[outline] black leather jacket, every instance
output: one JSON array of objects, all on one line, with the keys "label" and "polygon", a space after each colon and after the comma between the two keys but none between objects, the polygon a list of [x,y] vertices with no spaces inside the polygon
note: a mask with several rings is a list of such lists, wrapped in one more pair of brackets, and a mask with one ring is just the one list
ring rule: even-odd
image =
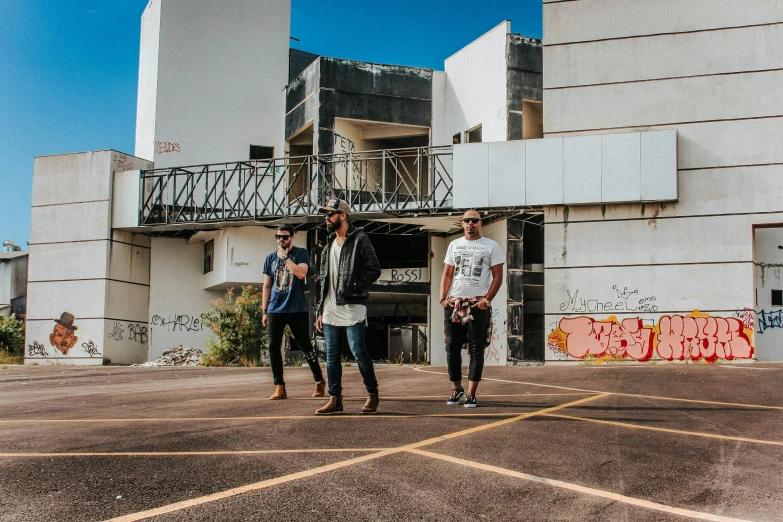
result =
[{"label": "black leather jacket", "polygon": [[[336,294],[336,302],[338,306],[361,303],[367,300],[369,296],[368,288],[381,276],[381,268],[375,251],[367,235],[359,228],[350,225],[341,251]],[[320,266],[320,284],[318,304],[318,315],[322,315],[324,305],[329,288],[329,276],[331,268],[329,264],[329,251],[337,234],[333,233],[329,237],[321,255]]]}]

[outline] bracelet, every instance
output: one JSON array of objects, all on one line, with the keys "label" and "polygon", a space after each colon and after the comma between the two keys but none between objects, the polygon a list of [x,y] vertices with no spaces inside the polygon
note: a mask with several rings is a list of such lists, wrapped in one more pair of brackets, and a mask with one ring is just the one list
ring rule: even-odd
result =
[{"label": "bracelet", "polygon": [[486,297],[482,299],[482,303],[483,301],[488,307],[491,306],[491,301],[489,300]]},{"label": "bracelet", "polygon": [[449,298],[445,297],[443,298],[438,302],[442,303],[445,299],[447,301],[448,299]]}]

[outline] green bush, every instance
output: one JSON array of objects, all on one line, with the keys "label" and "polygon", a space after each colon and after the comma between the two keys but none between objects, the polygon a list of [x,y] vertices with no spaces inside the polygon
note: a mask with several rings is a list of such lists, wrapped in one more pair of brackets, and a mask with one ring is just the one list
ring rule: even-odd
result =
[{"label": "green bush", "polygon": [[217,340],[211,338],[207,340],[207,355],[205,359],[206,365],[231,365],[256,366],[266,359],[267,345],[267,331],[262,325],[262,295],[252,286],[243,287],[241,295],[235,298],[233,289],[229,289],[224,298],[213,302],[210,310],[205,314],[204,323],[216,336]]},{"label": "green bush", "polygon": [[24,322],[16,318],[14,314],[9,317],[0,316],[0,350],[5,351],[14,356],[24,356],[24,351],[25,329]]}]

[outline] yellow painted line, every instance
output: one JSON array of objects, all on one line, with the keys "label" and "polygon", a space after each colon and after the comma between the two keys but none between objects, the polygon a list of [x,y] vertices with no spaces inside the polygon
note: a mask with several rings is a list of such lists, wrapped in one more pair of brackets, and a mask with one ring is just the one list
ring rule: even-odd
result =
[{"label": "yellow painted line", "polygon": [[783,446],[783,442],[724,435],[709,433],[648,426],[622,422],[591,418],[564,415],[560,414],[542,414],[543,416],[567,419],[603,424],[613,425],[628,428],[679,434],[718,439],[729,440],[761,444]]},{"label": "yellow painted line", "polygon": [[121,423],[144,422],[181,422],[234,421],[277,420],[318,419],[350,419],[354,420],[410,418],[465,417],[510,417],[521,415],[520,412],[484,413],[474,413],[412,414],[385,414],[365,415],[345,413],[325,416],[309,415],[229,417],[179,418],[115,418],[93,419],[32,419],[0,420],[0,424],[23,423]]},{"label": "yellow painted line", "polygon": [[[775,406],[761,405],[742,403],[735,403],[671,397],[637,394],[633,394],[617,392],[584,389],[560,386],[521,381],[516,381],[482,377],[482,381],[489,381],[506,383],[527,385],[539,387],[551,388],[588,393],[598,393],[610,395],[629,397],[682,402],[741,407],[753,409],[760,409],[783,410],[783,406]],[[433,374],[447,375],[447,372],[438,372],[423,370],[414,367],[413,370]]]},{"label": "yellow painted line", "polygon": [[482,425],[445,435],[428,439],[402,447],[404,449],[417,448],[458,437],[497,427],[525,419],[546,414],[550,412],[571,407],[588,402],[606,397],[606,394],[600,394],[563,404],[527,413],[522,414],[506,419]]},{"label": "yellow painted line", "polygon": [[320,474],[361,463],[377,459],[401,451],[397,449],[390,449],[307,470],[250,484],[220,492],[159,507],[110,519],[105,522],[133,522],[197,506],[242,494],[275,486],[297,480],[311,477]]},{"label": "yellow painted line", "polygon": [[623,495],[616,493],[553,479],[546,478],[481,463],[417,449],[407,449],[411,453],[437,459],[455,464],[480,470],[492,472],[503,475],[576,492],[590,495],[672,515],[677,515],[702,520],[718,522],[749,522],[744,520],[684,509]]},{"label": "yellow painted line", "polygon": [[603,397],[603,395],[597,395],[546,409],[487,424],[480,427],[463,430],[440,437],[433,438],[400,447],[381,451],[335,463],[279,477],[184,501],[111,519],[104,522],[132,522],[177,511],[242,494],[263,489],[328,472],[402,452],[412,450],[427,445],[503,425],[515,421],[578,404]]},{"label": "yellow painted line", "polygon": [[[481,398],[492,397],[531,397],[540,396],[544,397],[555,396],[563,396],[584,395],[593,392],[575,392],[573,393],[536,393],[514,394],[481,394]],[[221,398],[193,399],[193,401],[204,402],[255,401],[268,402],[269,398],[262,398],[248,397],[246,398]],[[443,394],[438,395],[420,396],[405,396],[393,397],[381,396],[381,400],[407,400],[430,399],[443,399],[447,397]],[[298,398],[289,397],[287,400],[310,401],[323,401],[323,398],[302,397]],[[343,401],[350,400],[366,400],[366,396],[358,396],[354,397],[343,397]]]},{"label": "yellow painted line", "polygon": [[171,452],[89,452],[31,453],[0,453],[0,458],[44,458],[67,457],[116,457],[121,456],[136,457],[140,456],[147,457],[170,456],[220,456],[243,455],[288,454],[317,453],[373,452],[384,451],[393,448],[324,448],[322,449],[301,449],[279,450],[237,450],[215,451]]}]

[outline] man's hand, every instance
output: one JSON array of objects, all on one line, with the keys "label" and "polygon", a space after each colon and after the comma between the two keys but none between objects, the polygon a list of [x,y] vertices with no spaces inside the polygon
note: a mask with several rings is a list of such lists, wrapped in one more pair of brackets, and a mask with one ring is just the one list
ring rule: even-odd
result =
[{"label": "man's hand", "polygon": [[289,252],[290,248],[288,248],[278,247],[277,254],[278,258],[282,258],[283,257]]},{"label": "man's hand", "polygon": [[262,316],[262,323],[263,327],[267,328],[267,315],[265,312]]},{"label": "man's hand", "polygon": [[482,299],[472,306],[472,308],[476,308],[476,307],[482,310],[487,310],[489,307],[485,298],[482,298]]},{"label": "man's hand", "polygon": [[451,305],[450,301],[446,298],[444,298],[440,303],[441,305],[444,309],[449,307]]},{"label": "man's hand", "polygon": [[319,315],[315,323],[315,326],[317,330],[321,333],[323,333],[323,316]]}]

